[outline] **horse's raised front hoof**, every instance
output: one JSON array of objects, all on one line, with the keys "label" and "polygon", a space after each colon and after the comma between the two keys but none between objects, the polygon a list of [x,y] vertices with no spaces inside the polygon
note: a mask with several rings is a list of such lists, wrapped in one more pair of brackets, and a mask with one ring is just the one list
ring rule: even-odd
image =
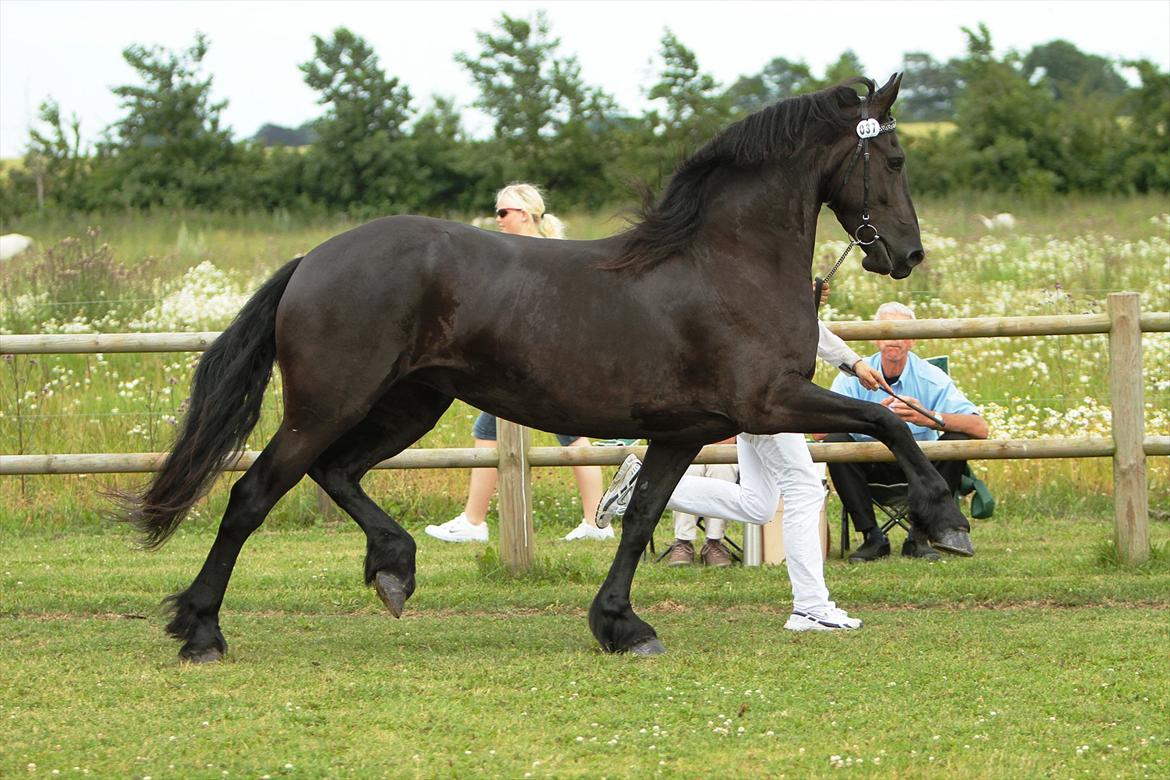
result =
[{"label": "horse's raised front hoof", "polygon": [[663,655],[667,652],[665,647],[656,636],[650,639],[637,644],[629,649],[629,652],[637,656],[646,657]]},{"label": "horse's raised front hoof", "polygon": [[951,528],[943,530],[936,536],[930,537],[930,544],[935,548],[951,554],[963,557],[974,557],[975,551],[969,533],[960,529]]},{"label": "horse's raised front hoof", "polygon": [[213,646],[199,650],[191,649],[187,647],[182,648],[178,655],[180,660],[194,664],[202,664],[218,662],[224,657],[224,651],[217,646]]},{"label": "horse's raised front hoof", "polygon": [[404,608],[407,597],[405,588],[400,580],[393,575],[379,570],[374,579],[375,590],[386,607],[395,618],[400,618]]}]

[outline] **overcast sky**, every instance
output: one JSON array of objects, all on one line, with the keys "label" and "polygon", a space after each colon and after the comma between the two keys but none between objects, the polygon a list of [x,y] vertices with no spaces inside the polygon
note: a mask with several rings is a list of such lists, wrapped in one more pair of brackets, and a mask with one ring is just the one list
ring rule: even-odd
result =
[{"label": "overcast sky", "polygon": [[348,27],[374,46],[384,70],[410,87],[416,110],[427,107],[434,93],[454,98],[476,130],[470,105],[477,95],[465,70],[453,60],[456,52],[477,52],[475,32],[491,30],[503,11],[520,18],[546,8],[553,35],[561,39],[560,55],[576,54],[586,83],[604,88],[626,109],[637,112],[646,107],[645,92],[658,75],[660,38],[668,26],[697,56],[700,66],[725,86],[744,74],[756,73],[774,56],[806,61],[818,75],[847,48],[853,48],[873,79],[881,81],[898,69],[905,51],[926,51],[941,61],[966,53],[962,27],[987,23],[998,55],[1063,37],[1084,51],[1112,58],[1145,58],[1170,71],[1170,2],[1166,0],[1061,0],[983,0],[974,3],[955,0],[832,0],[773,2],[595,0],[591,2],[345,2],[224,0],[131,2],[44,0],[0,0],[0,158],[21,155],[40,102],[51,95],[66,114],[80,116],[83,140],[89,143],[122,114],[111,87],[138,82],[120,54],[129,44],[158,45],[176,51],[188,48],[199,30],[211,41],[204,70],[213,77],[213,97],[230,101],[222,116],[238,137],[250,137],[265,121],[293,127],[322,113],[297,66],[313,57],[312,34],[326,37],[338,26]]}]

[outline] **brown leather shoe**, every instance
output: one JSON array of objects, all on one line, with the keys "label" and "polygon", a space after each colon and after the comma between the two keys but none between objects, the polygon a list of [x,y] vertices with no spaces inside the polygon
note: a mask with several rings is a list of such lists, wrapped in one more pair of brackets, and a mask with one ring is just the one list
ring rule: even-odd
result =
[{"label": "brown leather shoe", "polygon": [[668,565],[673,567],[678,566],[687,566],[693,564],[695,552],[692,543],[686,540],[676,539],[672,544],[670,548],[670,554],[668,560]]},{"label": "brown leather shoe", "polygon": [[722,568],[730,566],[732,563],[729,551],[720,539],[708,539],[701,549],[700,555],[704,565]]}]

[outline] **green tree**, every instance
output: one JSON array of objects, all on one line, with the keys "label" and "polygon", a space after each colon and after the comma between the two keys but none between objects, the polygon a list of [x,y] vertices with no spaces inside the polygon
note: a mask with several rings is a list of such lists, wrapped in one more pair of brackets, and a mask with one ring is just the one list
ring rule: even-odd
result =
[{"label": "green tree", "polygon": [[743,116],[763,108],[779,100],[810,92],[820,88],[821,82],[813,76],[808,65],[802,61],[792,61],[782,57],[777,57],[768,62],[759,74],[740,77],[726,92],[734,114]]},{"label": "green tree", "polygon": [[955,142],[956,159],[961,167],[961,178],[973,189],[1030,193],[1048,193],[1063,189],[1060,173],[1062,156],[1053,98],[1047,90],[1029,82],[1020,69],[1018,55],[1010,52],[1003,60],[995,59],[990,33],[984,24],[976,30],[962,28],[968,39],[968,57],[960,62],[958,71],[966,86],[956,101],[956,119],[959,129]]},{"label": "green tree", "polygon": [[547,186],[561,204],[588,205],[610,197],[609,165],[614,155],[613,99],[601,90],[584,84],[576,57],[557,57],[560,40],[551,36],[547,17],[540,11],[530,20],[502,14],[494,33],[476,33],[481,50],[476,54],[458,53],[455,59],[468,70],[480,93],[475,105],[492,117],[501,182],[522,179]]},{"label": "green tree", "polygon": [[22,178],[27,177],[27,187],[34,191],[37,208],[42,210],[49,206],[62,206],[68,208],[85,208],[86,200],[83,189],[86,160],[81,149],[80,120],[75,114],[69,121],[64,120],[58,104],[49,97],[39,108],[38,118],[44,129],[33,126],[30,130],[30,139],[24,159]]},{"label": "green tree", "polygon": [[212,77],[201,78],[200,67],[209,47],[205,35],[197,33],[193,47],[177,55],[158,47],[131,46],[123,51],[124,60],[139,74],[142,84],[120,86],[113,89],[127,115],[106,130],[105,138],[98,145],[95,175],[98,191],[108,199],[136,208],[157,205],[220,207],[237,205],[239,180],[234,169],[238,156],[229,130],[220,126],[220,114],[227,101],[211,101]]},{"label": "green tree", "polygon": [[907,52],[903,58],[903,84],[898,97],[896,114],[907,121],[934,121],[953,120],[956,97],[962,87],[957,62],[953,59],[945,63],[937,62],[930,54],[923,52]]},{"label": "green tree", "polygon": [[850,49],[846,49],[837,60],[826,67],[825,77],[817,88],[834,85],[856,77],[866,75],[864,67],[857,55]]},{"label": "green tree", "polygon": [[405,141],[405,125],[411,115],[409,90],[395,78],[387,77],[370,45],[358,35],[343,27],[336,29],[329,40],[314,35],[314,59],[300,65],[306,84],[319,93],[318,103],[326,107],[326,112],[314,125],[317,137],[305,161],[306,186],[316,198],[330,205],[369,214],[415,209],[420,194],[409,143]]},{"label": "green tree", "polygon": [[437,215],[482,213],[490,209],[495,191],[500,187],[499,174],[495,169],[490,155],[479,150],[476,143],[465,137],[461,127],[461,115],[450,98],[435,96],[431,107],[418,117],[411,131],[412,154],[418,162],[419,209]]},{"label": "green tree", "polygon": [[1130,114],[1130,121],[1124,131],[1123,140],[1119,147],[1120,155],[1119,167],[1128,188],[1141,192],[1170,192],[1170,88],[1170,73],[1162,72],[1154,63],[1144,60],[1126,62],[1125,66],[1137,71],[1141,84],[1129,97],[1127,108]]},{"label": "green tree", "polygon": [[730,100],[726,93],[720,93],[714,77],[700,69],[696,55],[668,29],[662,36],[660,54],[663,64],[658,81],[648,92],[649,99],[662,101],[666,109],[662,113],[649,115],[652,122],[657,122],[656,130],[668,144],[687,149],[694,149],[716,134],[727,122],[731,110]]},{"label": "green tree", "polygon": [[1061,100],[1073,97],[1079,93],[1112,102],[1122,98],[1128,90],[1127,84],[1109,59],[1080,51],[1074,44],[1063,40],[1056,40],[1033,47],[1021,61],[1022,73],[1031,80],[1041,74],[1056,99]]},{"label": "green tree", "polygon": [[994,56],[990,32],[982,24],[977,30],[963,29],[968,39],[968,56],[955,64],[962,87],[955,100],[956,133],[912,144],[916,159],[916,185],[927,191],[958,188],[1038,195],[1076,191],[1116,191],[1124,187],[1112,156],[1121,143],[1114,110],[1101,111],[1101,99],[1088,97],[1079,90],[1059,102],[1043,79],[1029,79],[1019,54],[1011,51],[1002,58]]}]

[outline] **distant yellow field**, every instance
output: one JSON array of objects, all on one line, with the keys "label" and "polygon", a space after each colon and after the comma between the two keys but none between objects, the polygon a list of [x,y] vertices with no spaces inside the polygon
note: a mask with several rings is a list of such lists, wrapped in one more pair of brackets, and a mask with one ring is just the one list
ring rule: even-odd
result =
[{"label": "distant yellow field", "polygon": [[956,129],[955,123],[948,121],[939,121],[935,122],[899,122],[897,128],[898,132],[908,137],[923,137],[935,133],[942,135],[948,135]]}]

